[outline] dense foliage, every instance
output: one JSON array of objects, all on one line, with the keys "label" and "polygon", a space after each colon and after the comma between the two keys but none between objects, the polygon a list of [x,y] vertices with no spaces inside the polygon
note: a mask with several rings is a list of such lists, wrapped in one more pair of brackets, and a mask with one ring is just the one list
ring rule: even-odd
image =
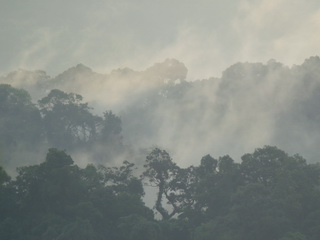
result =
[{"label": "dense foliage", "polygon": [[[68,93],[55,89],[50,91],[47,96],[39,100],[37,104],[33,104],[30,96],[28,92],[22,89],[17,89],[5,84],[0,84],[0,152],[3,156],[0,160],[0,164],[4,165],[8,165],[15,160],[15,154],[19,152],[23,155],[30,153],[34,153],[45,148],[54,147],[71,151],[82,150],[96,152],[96,161],[100,161],[99,156],[103,155],[104,159],[112,158],[112,153],[119,153],[123,148],[121,132],[121,119],[110,111],[105,111],[102,117],[92,113],[88,103],[83,102],[82,96],[78,94]],[[20,161],[27,161],[27,159],[20,159]],[[100,146],[100,151],[97,150]]]},{"label": "dense foliage", "polygon": [[132,165],[126,163],[118,168],[98,168],[89,164],[84,170],[73,164],[71,157],[64,152],[56,149],[49,149],[46,159],[42,164],[18,168],[17,178],[10,181],[5,173],[1,171],[0,238],[5,239],[102,239],[119,239],[124,230],[118,230],[129,216],[137,218],[145,223],[153,224],[153,212],[145,207],[141,199],[143,192],[141,182],[131,175]]},{"label": "dense foliage", "polygon": [[[163,149],[155,148],[144,156],[144,163],[136,162],[134,157],[114,167],[110,161],[101,160],[114,158],[113,152],[121,153],[125,147],[122,141],[122,126],[120,118],[110,111],[105,111],[102,116],[96,115],[80,95],[55,89],[50,92],[36,104],[32,103],[30,95],[26,91],[2,84],[0,91],[0,239],[13,240],[107,240],[212,240],[319,240],[320,233],[320,164],[308,163],[304,158],[298,155],[291,156],[277,147],[267,146],[243,155],[241,161],[237,162],[227,155],[216,159],[206,154],[200,161],[199,165],[183,168],[173,161],[169,153]],[[16,176],[7,173],[6,168],[15,158],[17,152],[26,153],[39,150],[43,145],[49,149],[43,162],[29,164],[28,154],[21,154]],[[93,153],[88,165],[83,167],[74,163],[84,163],[66,153],[78,151]],[[144,198],[147,193],[153,196]],[[145,205],[155,206],[151,209]],[[233,72],[226,72],[227,76]]]},{"label": "dense foliage", "polygon": [[[0,238],[10,240],[43,239],[118,239],[128,240],[139,239],[180,239],[205,240],[210,239],[251,240],[320,239],[320,166],[316,164],[308,164],[300,155],[290,156],[278,148],[267,146],[242,157],[242,163],[236,163],[228,155],[215,160],[209,155],[202,158],[200,165],[181,168],[174,163],[167,152],[156,148],[146,158],[146,162],[141,178],[135,177],[133,164],[126,161],[119,167],[108,167],[88,165],[84,168],[77,166],[66,152],[53,148],[49,149],[45,161],[40,164],[18,168],[18,176],[12,180],[1,167],[0,172]],[[157,193],[154,210],[162,216],[156,220],[152,210],[146,207],[142,199],[144,194],[143,184],[157,188]]]}]

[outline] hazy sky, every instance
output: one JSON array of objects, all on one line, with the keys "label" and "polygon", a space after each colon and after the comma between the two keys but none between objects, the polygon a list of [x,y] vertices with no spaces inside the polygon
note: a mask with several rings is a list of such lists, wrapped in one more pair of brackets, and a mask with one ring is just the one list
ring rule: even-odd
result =
[{"label": "hazy sky", "polygon": [[43,69],[53,76],[80,62],[98,72],[105,73],[112,69],[126,66],[139,70],[168,58],[175,58],[185,63],[189,71],[189,79],[219,76],[226,67],[238,61],[265,62],[273,58],[288,65],[299,64],[307,57],[320,54],[320,0],[199,0],[195,1],[181,0],[63,0],[0,0],[0,76],[18,68],[32,69]]}]

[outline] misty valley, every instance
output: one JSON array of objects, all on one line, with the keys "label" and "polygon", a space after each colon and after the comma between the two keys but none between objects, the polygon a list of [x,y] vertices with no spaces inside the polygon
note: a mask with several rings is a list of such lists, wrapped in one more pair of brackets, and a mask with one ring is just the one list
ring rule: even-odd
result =
[{"label": "misty valley", "polygon": [[137,71],[129,68],[120,68],[105,74],[98,73],[83,64],[70,68],[54,77],[50,77],[44,70],[33,71],[20,69],[0,77],[0,239],[9,240],[105,240],[267,240],[318,240],[320,236],[320,160],[319,146],[320,138],[320,58],[316,56],[307,59],[300,65],[289,67],[272,59],[265,63],[237,63],[227,68],[221,76],[204,79],[188,79],[188,70],[182,62],[174,59],[167,59],[144,70]]}]

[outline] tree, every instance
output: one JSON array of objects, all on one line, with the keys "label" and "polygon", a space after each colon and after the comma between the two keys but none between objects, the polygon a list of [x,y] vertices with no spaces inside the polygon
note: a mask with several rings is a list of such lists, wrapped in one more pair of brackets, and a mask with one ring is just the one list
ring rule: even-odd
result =
[{"label": "tree", "polygon": [[21,207],[26,212],[25,214],[40,216],[44,211],[58,213],[62,214],[66,212],[66,208],[71,204],[75,204],[87,193],[81,181],[80,169],[75,165],[73,165],[73,159],[63,151],[53,148],[48,151],[45,161],[38,165],[17,168],[18,175],[14,183],[18,196],[21,201]]},{"label": "tree", "polygon": [[[176,214],[181,212],[177,202],[175,194],[176,192],[171,183],[175,180],[178,173],[179,168],[172,160],[168,153],[164,150],[158,149],[160,148],[155,148],[146,158],[146,163],[144,166],[145,170],[142,176],[147,179],[150,186],[158,187],[157,199],[155,204],[155,208],[161,215],[164,220],[170,219],[172,217]],[[169,214],[168,210],[163,206],[163,198],[167,199],[167,204],[169,204],[173,209]]]},{"label": "tree", "polygon": [[24,90],[14,88],[6,84],[0,84],[0,150],[3,154],[2,158],[7,162],[11,161],[14,153],[18,152],[18,149],[34,150],[43,140],[44,135],[40,113],[36,106],[32,103],[30,95]]},{"label": "tree", "polygon": [[72,149],[78,146],[89,143],[95,139],[97,135],[96,129],[98,123],[102,119],[90,113],[90,108],[87,103],[82,102],[83,99],[81,95],[70,93],[66,93],[60,90],[54,89],[45,97],[38,101],[39,108],[43,117],[47,138],[50,145],[56,147],[64,149]]},{"label": "tree", "polygon": [[122,193],[126,193],[138,196],[139,198],[143,197],[144,193],[144,191],[141,180],[140,180],[133,175],[133,172],[135,164],[131,163],[127,161],[124,161],[120,167],[109,167],[99,166],[99,170],[103,175],[103,181],[108,184],[108,185],[116,195],[118,195]]},{"label": "tree", "polygon": [[119,142],[120,141],[122,137],[121,136],[122,129],[121,124],[121,119],[110,111],[106,111],[105,113],[104,111],[104,116],[100,124],[100,129],[101,127],[100,134],[100,140],[103,142],[111,143],[109,142],[115,141]]},{"label": "tree", "polygon": [[241,170],[245,180],[248,183],[260,183],[271,191],[274,199],[278,199],[282,204],[285,211],[288,217],[296,228],[300,227],[302,218],[315,209],[320,206],[310,199],[314,198],[315,191],[319,185],[320,177],[320,170],[318,165],[308,165],[305,159],[298,155],[290,156],[283,151],[275,147],[266,146],[266,147],[257,150],[252,154],[246,154],[242,157]]},{"label": "tree", "polygon": [[14,209],[15,205],[13,200],[13,196],[14,190],[10,187],[11,179],[9,175],[8,175],[4,169],[0,166],[0,222],[7,218],[12,214],[14,214]]},{"label": "tree", "polygon": [[286,159],[288,159],[288,155],[283,151],[275,147],[267,146],[266,147],[257,149],[251,154],[246,154],[242,156],[241,170],[244,177],[247,182],[257,182],[261,183],[265,185],[274,185],[277,171],[285,165]]},{"label": "tree", "polygon": [[95,139],[92,143],[92,148],[89,150],[92,150],[93,156],[96,162],[103,162],[114,159],[120,155],[124,152],[125,148],[122,141],[122,125],[120,117],[116,116],[112,111],[105,111],[102,118],[97,118],[97,127],[96,129],[97,133]]},{"label": "tree", "polygon": [[209,155],[205,155],[201,160],[200,166],[196,167],[194,171],[196,181],[194,181],[193,199],[195,199],[195,203],[193,208],[188,217],[194,222],[194,225],[211,220],[224,215],[230,210],[232,197],[236,190],[242,183],[241,177],[239,169],[239,164],[234,162],[234,160],[228,156],[221,157],[217,160]]},{"label": "tree", "polygon": [[0,187],[1,187],[6,183],[9,181],[10,181],[10,177],[9,176],[4,169],[0,166]]},{"label": "tree", "polygon": [[251,154],[245,154],[240,165],[240,172],[242,176],[242,183],[234,192],[229,210],[226,214],[224,218],[229,220],[225,223],[232,227],[232,233],[243,239],[279,239],[282,237],[286,239],[293,236],[290,232],[298,231],[302,234],[295,234],[296,237],[307,233],[310,226],[315,225],[306,223],[307,219],[312,219],[311,215],[315,210],[319,208],[319,189],[318,191],[320,172],[318,166],[310,164],[308,165],[304,159],[298,155],[290,156],[283,151],[275,147],[268,146],[256,150]]}]

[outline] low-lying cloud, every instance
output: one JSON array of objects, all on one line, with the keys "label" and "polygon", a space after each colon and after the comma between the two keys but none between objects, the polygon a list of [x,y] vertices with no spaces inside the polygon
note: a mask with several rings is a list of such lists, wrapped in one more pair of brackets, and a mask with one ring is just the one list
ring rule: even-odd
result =
[{"label": "low-lying cloud", "polygon": [[[320,135],[318,128],[318,121],[320,113],[317,109],[320,99],[317,91],[320,87],[320,57],[311,57],[302,64],[289,67],[273,60],[263,63],[237,63],[231,66],[224,71],[221,78],[212,78],[194,81],[187,81],[187,69],[183,63],[173,59],[168,59],[164,62],[155,64],[143,71],[137,71],[127,68],[114,70],[108,74],[100,74],[83,65],[78,65],[67,70],[54,78],[48,78],[44,72],[33,72],[38,78],[33,81],[29,80],[29,90],[35,93],[32,87],[36,88],[45,95],[45,89],[58,88],[68,92],[73,91],[82,94],[85,100],[95,107],[95,112],[99,114],[106,110],[112,110],[122,118],[123,138],[125,145],[130,147],[132,155],[128,154],[122,156],[142,163],[144,156],[139,155],[140,149],[150,149],[156,145],[169,151],[177,162],[182,165],[198,164],[202,156],[209,153],[216,157],[229,154],[238,161],[241,155],[264,145],[276,145],[292,154],[299,153],[311,161],[317,161],[319,157],[317,146]],[[32,72],[26,72],[25,78],[22,70],[0,79],[17,87],[24,87],[22,79],[30,78]],[[87,154],[89,159],[93,154]]]}]

